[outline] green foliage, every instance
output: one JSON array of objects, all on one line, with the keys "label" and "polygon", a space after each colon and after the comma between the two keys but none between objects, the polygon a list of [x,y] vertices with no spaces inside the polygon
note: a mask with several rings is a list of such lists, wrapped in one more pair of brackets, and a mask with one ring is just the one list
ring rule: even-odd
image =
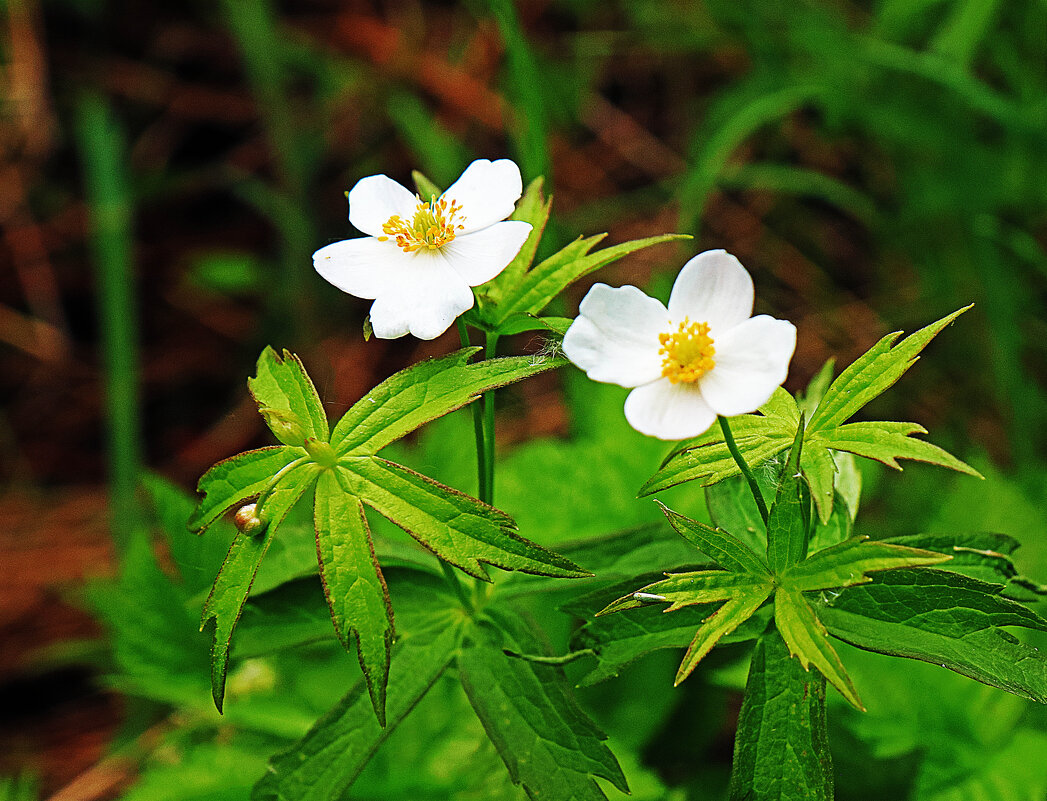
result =
[{"label": "green foliage", "polygon": [[569,692],[560,668],[536,663],[508,655],[506,651],[526,654],[535,652],[541,642],[509,616],[501,615],[489,620],[480,620],[470,630],[457,662],[462,684],[473,707],[507,767],[512,781],[521,785],[532,799],[574,798],[601,801],[606,798],[593,779],[597,777],[606,779],[623,792],[627,792],[626,780],[616,760],[603,742],[605,737],[579,708]]},{"label": "green foliage", "polygon": [[730,791],[730,801],[749,799],[833,799],[834,780],[832,762],[828,752],[828,736],[825,712],[825,680],[816,674],[811,675],[792,659],[782,638],[772,629],[759,639],[754,652],[738,724]]},{"label": "green foliage", "polygon": [[439,556],[478,578],[488,578],[480,562],[554,576],[587,575],[573,563],[516,535],[511,518],[483,503],[375,455],[378,450],[430,420],[474,400],[480,393],[556,366],[556,360],[517,357],[467,365],[468,349],[438,360],[431,360],[398,373],[371,391],[343,416],[328,439],[328,426],[319,398],[300,361],[287,351],[282,358],[268,347],[260,356],[257,374],[248,384],[265,418],[284,446],[248,452],[219,463],[201,478],[199,490],[204,496],[189,523],[199,533],[227,510],[254,497],[249,524],[241,524],[203,610],[204,625],[213,620],[212,691],[217,708],[222,709],[232,634],[265,555],[281,523],[302,495],[315,487],[316,553],[336,632],[346,648],[355,645],[379,723],[385,720],[384,701],[393,632],[393,614],[362,504],[367,504],[398,524]]},{"label": "green foliage", "polygon": [[[825,371],[815,377],[816,384],[808,389],[806,405],[814,407],[803,435],[804,457],[800,463],[822,524],[830,521],[835,495],[834,487],[839,470],[833,455],[842,451],[878,461],[900,470],[899,457],[927,462],[977,476],[981,474],[938,447],[911,436],[927,432],[918,424],[889,422],[844,423],[848,419],[891,386],[912,366],[919,354],[940,331],[970,307],[968,306],[914,333],[896,345],[900,333],[887,335],[837,377],[814,404],[826,379]],[[731,425],[742,455],[750,465],[760,465],[789,446],[801,417],[797,403],[781,388],[756,414],[733,418]],[[721,432],[713,430],[683,445],[668,458],[661,468],[640,490],[644,496],[693,479],[710,485],[740,473],[728,451]]]}]

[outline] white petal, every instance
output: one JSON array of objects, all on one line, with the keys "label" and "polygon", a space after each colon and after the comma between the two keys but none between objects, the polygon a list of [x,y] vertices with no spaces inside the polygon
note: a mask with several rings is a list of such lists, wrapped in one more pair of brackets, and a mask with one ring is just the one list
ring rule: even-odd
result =
[{"label": "white petal", "polygon": [[313,253],[314,268],[326,280],[344,292],[361,298],[372,299],[386,292],[396,292],[403,282],[400,277],[401,272],[410,268],[413,259],[392,242],[381,242],[373,237],[363,237],[333,243]]},{"label": "white petal", "polygon": [[512,214],[516,202],[522,194],[523,186],[519,168],[513,161],[506,159],[492,161],[481,159],[472,162],[455,183],[444,192],[443,198],[457,201],[462,207],[464,232],[475,231],[505,219]]},{"label": "white petal", "polygon": [[395,215],[399,215],[408,222],[412,219],[419,201],[414,194],[400,184],[384,175],[373,175],[359,180],[348,195],[349,209],[349,221],[358,229],[371,236],[383,236],[382,225]]},{"label": "white petal", "polygon": [[634,388],[660,378],[662,357],[658,353],[660,346],[658,335],[668,329],[668,313],[663,305],[632,285],[615,289],[599,283],[593,286],[580,304],[579,315],[565,334],[563,348],[567,357],[593,380]]},{"label": "white petal", "polygon": [[529,235],[532,227],[529,223],[518,221],[507,221],[497,223],[479,231],[461,234],[452,241],[440,249],[448,265],[470,286],[476,286],[490,280],[499,274],[517,254]]},{"label": "white petal", "polygon": [[376,337],[386,339],[396,338],[409,333],[420,339],[434,339],[447,330],[457,317],[472,306],[474,301],[472,291],[440,258],[427,253],[415,253],[407,268],[397,272],[398,286],[382,293],[371,307],[371,324]]},{"label": "white petal", "polygon": [[633,390],[627,397],[624,410],[627,421],[635,429],[644,434],[666,440],[678,440],[693,437],[705,432],[716,419],[716,414],[705,401],[696,385],[683,383],[675,384],[663,378]]},{"label": "white petal", "polygon": [[785,381],[796,342],[796,330],[793,324],[764,315],[759,315],[736,326],[715,340],[715,367],[698,381],[702,394],[708,403],[719,415],[728,416],[752,412],[768,400],[776,388]]},{"label": "white petal", "polygon": [[668,305],[669,312],[675,322],[681,322],[686,316],[693,322],[707,322],[714,337],[751,317],[754,300],[753,282],[747,271],[735,257],[722,250],[711,250],[699,254],[688,261],[681,270],[674,284]]}]

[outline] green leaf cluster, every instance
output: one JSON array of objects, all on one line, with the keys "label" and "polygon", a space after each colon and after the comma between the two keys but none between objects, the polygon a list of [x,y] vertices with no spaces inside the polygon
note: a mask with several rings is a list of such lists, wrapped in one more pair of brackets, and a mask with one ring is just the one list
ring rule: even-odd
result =
[{"label": "green leaf cluster", "polygon": [[[801,465],[821,523],[830,521],[841,469],[838,456],[841,452],[875,460],[900,470],[898,459],[919,460],[979,477],[980,473],[942,449],[915,436],[927,433],[919,424],[881,421],[846,423],[848,419],[891,386],[913,365],[919,354],[938,333],[970,307],[965,307],[899,341],[900,331],[887,335],[831,382],[831,363],[816,377],[803,401],[803,408],[782,388],[756,414],[734,417],[731,424],[740,452],[751,466],[759,465],[785,450],[791,443],[802,413],[810,416],[804,432],[804,451]],[[716,427],[695,440],[683,443],[641,489],[643,496],[695,479],[708,486],[741,473]]]},{"label": "green leaf cluster", "polygon": [[475,400],[483,392],[560,365],[560,360],[540,357],[512,357],[469,364],[474,348],[424,362],[393,375],[356,403],[330,431],[317,391],[296,356],[267,348],[259,358],[257,375],[248,382],[250,390],[280,446],[245,452],[215,465],[201,478],[198,489],[204,495],[190,520],[190,529],[201,533],[231,509],[240,507],[241,525],[204,606],[203,623],[213,623],[212,690],[216,706],[221,710],[232,634],[264,558],[281,523],[302,496],[313,492],[316,553],[335,631],[347,650],[355,644],[378,722],[383,722],[394,628],[392,607],[364,509],[367,505],[398,525],[441,559],[475,577],[489,581],[484,564],[546,575],[567,577],[587,574],[571,562],[521,537],[507,514],[377,455],[378,451],[426,422]]}]

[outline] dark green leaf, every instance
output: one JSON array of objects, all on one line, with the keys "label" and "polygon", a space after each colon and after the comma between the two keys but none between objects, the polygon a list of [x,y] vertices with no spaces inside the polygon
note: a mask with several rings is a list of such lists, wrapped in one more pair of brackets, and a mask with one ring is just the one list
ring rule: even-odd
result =
[{"label": "dark green leaf", "polygon": [[353,639],[379,724],[385,726],[385,697],[393,632],[393,616],[386,584],[374,552],[370,531],[360,500],[340,486],[339,475],[342,469],[338,467],[321,473],[317,481],[314,508],[317,550],[321,578],[335,628],[344,647],[349,650]]},{"label": "dark green leaf", "polygon": [[810,520],[809,495],[806,484],[800,470],[800,465],[804,434],[804,423],[802,413],[788,459],[782,470],[775,499],[770,509],[767,530],[767,550],[768,562],[772,570],[779,571],[802,560],[807,554],[809,538]]},{"label": "dark green leaf", "polygon": [[984,683],[1047,704],[1047,662],[1037,649],[1022,644],[999,627],[1016,626],[1047,630],[1047,622],[1027,607],[1001,596],[1002,587],[943,570],[925,568],[913,570],[901,569],[878,574],[871,583],[848,588],[831,598],[824,595],[817,614],[833,635],[860,648],[935,663]]},{"label": "dark green leaf", "polygon": [[376,721],[364,680],[359,681],[342,701],[316,723],[305,737],[289,749],[273,758],[267,774],[255,787],[252,796],[253,801],[343,801],[349,798],[349,787],[378,748],[421,699],[453,660],[460,645],[463,625],[462,618],[453,612],[437,609],[430,610],[428,627],[401,633],[393,651],[387,691],[387,726],[383,727]]},{"label": "dark green leaf", "polygon": [[398,525],[441,558],[475,577],[490,580],[481,562],[508,569],[559,577],[574,577],[591,575],[570,561],[519,536],[511,518],[494,508],[399,465],[376,457],[346,457],[340,463],[351,477],[346,477],[353,490],[364,502]]},{"label": "dark green leaf", "polygon": [[813,663],[826,679],[837,688],[847,701],[860,710],[864,709],[853,684],[839,656],[829,641],[827,631],[805,598],[799,591],[779,587],[775,595],[775,625],[793,656],[797,657],[805,670]]},{"label": "dark green leaf", "polygon": [[283,446],[274,446],[244,452],[216,464],[203,475],[198,483],[197,490],[204,495],[188,522],[189,529],[197,534],[203,531],[227,511],[262,493],[268,483],[279,470],[299,456],[305,455],[305,450]]},{"label": "dark green leaf", "polygon": [[[659,649],[672,648],[685,649],[693,641],[696,631],[710,614],[715,611],[717,604],[711,603],[683,608],[671,614],[664,614],[661,604],[650,604],[643,607],[597,618],[586,623],[575,636],[571,646],[576,650],[588,649],[596,652],[596,666],[579,682],[583,686],[588,686],[618,675],[623,668],[638,658]],[[771,607],[767,604],[732,632],[723,636],[720,643],[738,642],[756,638],[763,632],[769,620]]]},{"label": "dark green leaf", "polygon": [[811,431],[823,431],[842,424],[869,402],[891,386],[914,364],[919,354],[936,335],[971,306],[967,306],[916,332],[895,345],[902,332],[895,332],[884,337],[872,348],[843,371],[829,387],[810,421]]},{"label": "dark green leaf", "polygon": [[467,348],[438,359],[430,359],[398,372],[369,392],[346,413],[337,424],[331,438],[331,443],[339,454],[370,455],[429,421],[471,402],[487,391],[565,364],[563,359],[538,356],[526,356],[499,358],[472,364],[466,362],[480,348]]},{"label": "dark green leaf", "polygon": [[806,672],[797,660],[790,658],[788,649],[778,632],[772,629],[758,641],[753,656],[737,728],[729,801],[831,801],[834,797],[832,757],[829,749],[825,710],[825,680],[820,674]]},{"label": "dark green leaf", "polygon": [[712,559],[724,569],[753,576],[769,576],[767,565],[762,558],[743,542],[724,529],[714,528],[674,512],[659,502],[660,507],[674,529],[703,553]]},{"label": "dark green leaf", "polygon": [[265,501],[263,514],[267,524],[263,531],[253,534],[239,532],[234,540],[203,609],[201,631],[210,620],[214,621],[211,660],[212,693],[218,710],[222,710],[226,675],[231,637],[261,562],[282,520],[315,479],[316,473],[312,465],[296,468],[286,475]]},{"label": "dark green leaf", "polygon": [[505,652],[532,654],[542,651],[541,643],[514,618],[500,616],[497,624],[491,620],[480,620],[469,633],[457,662],[462,683],[469,700],[507,767],[512,782],[523,785],[530,798],[539,801],[569,799],[577,801],[606,801],[594,778],[605,778],[625,793],[626,781],[614,757],[604,744],[605,735],[587,718],[570,693],[561,667],[538,664],[509,656]]}]

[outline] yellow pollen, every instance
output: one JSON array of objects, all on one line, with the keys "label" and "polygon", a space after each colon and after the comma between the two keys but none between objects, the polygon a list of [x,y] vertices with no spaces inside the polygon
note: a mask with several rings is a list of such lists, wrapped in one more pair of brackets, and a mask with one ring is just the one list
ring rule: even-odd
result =
[{"label": "yellow pollen", "polygon": [[714,355],[715,351],[713,340],[709,335],[709,327],[707,323],[691,323],[686,317],[675,332],[663,333],[659,335],[660,349],[658,354],[663,355],[662,375],[674,383],[693,383],[715,367]]},{"label": "yellow pollen", "polygon": [[408,222],[398,215],[394,215],[381,227],[385,235],[377,238],[381,241],[388,241],[391,237],[400,248],[409,253],[423,249],[435,250],[440,248],[453,240],[458,231],[464,230],[462,208],[457,202],[433,197],[427,202],[419,201],[412,219]]}]

